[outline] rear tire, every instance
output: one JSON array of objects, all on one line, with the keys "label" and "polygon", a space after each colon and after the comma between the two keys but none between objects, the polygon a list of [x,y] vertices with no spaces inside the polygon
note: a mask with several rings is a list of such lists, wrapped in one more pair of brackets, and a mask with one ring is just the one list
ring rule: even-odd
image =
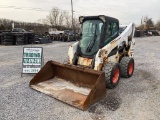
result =
[{"label": "rear tire", "polygon": [[128,78],[132,76],[134,71],[134,59],[129,57],[123,57],[120,62],[121,70],[121,76],[125,78]]},{"label": "rear tire", "polygon": [[120,65],[117,63],[110,62],[106,64],[105,64],[102,70],[105,72],[106,86],[106,87],[111,89],[115,88],[118,84],[120,79]]}]

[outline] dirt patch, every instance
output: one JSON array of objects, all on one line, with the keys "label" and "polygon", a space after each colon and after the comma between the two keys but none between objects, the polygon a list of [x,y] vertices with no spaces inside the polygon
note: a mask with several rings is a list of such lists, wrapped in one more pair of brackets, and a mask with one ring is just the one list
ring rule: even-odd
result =
[{"label": "dirt patch", "polygon": [[126,83],[125,89],[126,93],[130,94],[134,94],[148,92],[153,91],[157,89],[158,89],[158,83],[159,85],[158,81],[160,80],[157,80],[153,73],[149,71],[141,69],[136,69],[134,74],[131,79],[133,80],[131,81],[127,84]]},{"label": "dirt patch", "polygon": [[94,105],[89,108],[88,111],[88,112],[92,113],[91,118],[94,120],[103,120],[104,116],[105,118],[104,113],[105,115],[106,111],[115,111],[120,107],[121,103],[121,98],[114,92],[111,93],[107,95],[106,96],[106,97],[98,102]]},{"label": "dirt patch", "polygon": [[159,88],[160,84],[160,83],[156,83],[151,86],[151,90],[154,91]]},{"label": "dirt patch", "polygon": [[137,69],[139,70],[135,71],[136,73],[134,74],[141,76],[142,78],[142,80],[148,80],[155,79],[152,73],[149,72],[145,70]]},{"label": "dirt patch", "polygon": [[107,97],[103,100],[99,102],[101,103],[99,104],[104,105],[107,110],[115,111],[120,107],[121,103],[121,98],[117,96],[113,96],[112,93],[110,95],[106,96]]},{"label": "dirt patch", "polygon": [[148,81],[144,83],[146,83],[150,84],[151,88],[156,89],[157,89],[158,85],[159,85],[159,81],[155,76],[154,74],[145,70],[144,70],[138,69],[140,70],[137,70],[135,74],[137,74],[138,75],[140,79],[138,80],[143,81]]}]

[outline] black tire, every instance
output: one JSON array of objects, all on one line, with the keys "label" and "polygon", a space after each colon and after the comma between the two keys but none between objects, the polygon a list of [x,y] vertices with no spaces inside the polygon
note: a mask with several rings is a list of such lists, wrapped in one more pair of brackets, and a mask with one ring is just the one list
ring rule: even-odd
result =
[{"label": "black tire", "polygon": [[3,42],[3,45],[13,45],[13,43],[11,42]]},{"label": "black tire", "polygon": [[119,63],[118,63],[108,62],[110,63],[106,63],[103,68],[102,70],[105,72],[106,86],[106,87],[111,89],[115,88],[118,84],[120,79],[120,67]]},{"label": "black tire", "polygon": [[9,36],[7,35],[12,36],[12,33],[10,32],[4,34],[6,35]]},{"label": "black tire", "polygon": [[120,62],[121,70],[121,76],[125,78],[128,78],[132,76],[134,71],[134,59],[129,57],[123,57]]},{"label": "black tire", "polygon": [[23,39],[18,39],[15,41],[19,42],[23,42],[25,40]]},{"label": "black tire", "polygon": [[13,36],[4,36],[4,39],[13,39]]},{"label": "black tire", "polygon": [[29,39],[29,44],[34,44],[35,42],[35,40],[33,39]]},{"label": "black tire", "polygon": [[2,33],[1,35],[1,43],[3,46],[4,39],[4,35]]},{"label": "black tire", "polygon": [[17,41],[16,44],[19,45],[24,45],[25,44],[24,41]]},{"label": "black tire", "polygon": [[2,41],[7,42],[13,42],[13,39],[5,39]]},{"label": "black tire", "polygon": [[28,44],[28,40],[26,40],[25,39],[24,44]]}]

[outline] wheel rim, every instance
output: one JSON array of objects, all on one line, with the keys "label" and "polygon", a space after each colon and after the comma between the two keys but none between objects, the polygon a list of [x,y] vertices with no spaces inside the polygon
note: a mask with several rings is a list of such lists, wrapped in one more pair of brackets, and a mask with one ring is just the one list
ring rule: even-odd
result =
[{"label": "wheel rim", "polygon": [[119,69],[118,68],[114,69],[114,71],[112,81],[113,83],[117,83],[117,82],[119,78]]},{"label": "wheel rim", "polygon": [[134,63],[132,62],[130,62],[129,65],[129,72],[128,70],[129,74],[130,76],[133,72],[134,67]]}]

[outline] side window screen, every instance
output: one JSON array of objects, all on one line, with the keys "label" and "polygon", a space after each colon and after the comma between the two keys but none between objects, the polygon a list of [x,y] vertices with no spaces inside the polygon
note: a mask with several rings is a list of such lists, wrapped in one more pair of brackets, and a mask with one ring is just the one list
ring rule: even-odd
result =
[{"label": "side window screen", "polygon": [[105,38],[104,45],[106,45],[117,37],[118,33],[118,23],[114,22],[109,22],[106,29],[106,33]]},{"label": "side window screen", "polygon": [[112,34],[112,23],[109,23],[106,30],[106,37],[110,37]]},{"label": "side window screen", "polygon": [[112,23],[112,36],[113,36],[117,35],[118,31],[118,24],[116,23]]}]

